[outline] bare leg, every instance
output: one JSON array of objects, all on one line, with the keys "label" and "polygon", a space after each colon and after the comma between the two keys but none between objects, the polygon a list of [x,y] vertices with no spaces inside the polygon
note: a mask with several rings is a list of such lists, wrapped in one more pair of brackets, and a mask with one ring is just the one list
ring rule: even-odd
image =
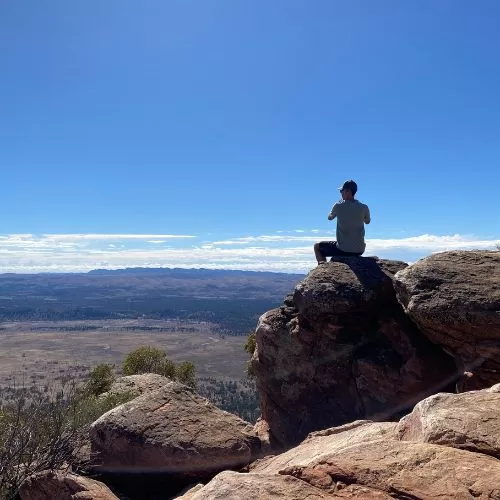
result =
[{"label": "bare leg", "polygon": [[326,262],[326,258],[320,251],[319,247],[319,243],[315,243],[314,246],[314,251],[316,259],[319,265],[320,264]]}]

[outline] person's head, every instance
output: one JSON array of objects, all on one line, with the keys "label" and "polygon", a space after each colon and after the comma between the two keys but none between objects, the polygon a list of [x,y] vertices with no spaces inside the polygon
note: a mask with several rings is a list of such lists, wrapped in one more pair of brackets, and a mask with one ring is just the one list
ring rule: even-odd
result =
[{"label": "person's head", "polygon": [[356,182],[351,179],[352,180],[345,181],[343,185],[339,188],[343,200],[349,200],[353,199],[357,191],[357,186]]}]

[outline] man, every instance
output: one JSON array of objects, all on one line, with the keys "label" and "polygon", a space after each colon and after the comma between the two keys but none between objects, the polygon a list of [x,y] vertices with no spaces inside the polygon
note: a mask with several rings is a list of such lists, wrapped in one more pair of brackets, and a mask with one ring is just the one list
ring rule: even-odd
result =
[{"label": "man", "polygon": [[328,221],[337,218],[336,241],[322,241],[314,245],[314,250],[318,265],[326,262],[326,257],[339,256],[361,256],[365,250],[365,242],[364,238],[365,234],[364,224],[370,224],[370,214],[368,206],[353,198],[357,191],[357,184],[352,180],[348,180],[339,188],[342,199],[334,205],[328,216]]}]

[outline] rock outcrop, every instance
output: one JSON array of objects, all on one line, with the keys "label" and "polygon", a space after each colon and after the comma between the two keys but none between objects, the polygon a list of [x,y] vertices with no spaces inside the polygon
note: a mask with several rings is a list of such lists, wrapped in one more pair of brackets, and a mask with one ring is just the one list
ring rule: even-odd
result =
[{"label": "rock outcrop", "polygon": [[416,402],[448,385],[454,378],[456,369],[451,358],[421,334],[397,301],[392,280],[394,273],[405,269],[406,263],[355,257],[340,259],[314,268],[280,307],[261,316],[256,332],[256,347],[251,363],[261,398],[262,419],[269,425],[271,439],[274,445],[289,446],[301,441],[308,433],[363,418],[382,419],[412,407]]},{"label": "rock outcrop", "polygon": [[[289,477],[298,479],[311,487],[307,495],[298,498],[390,498],[424,500],[434,498],[447,499],[481,499],[500,500],[500,460],[498,459],[500,448],[497,438],[500,424],[500,412],[491,411],[499,395],[500,385],[487,390],[470,392],[464,409],[464,395],[438,394],[419,403],[410,416],[401,419],[399,423],[360,421],[310,434],[300,445],[276,456],[266,457],[251,464],[247,474],[236,473],[220,474],[204,487],[194,492],[192,496],[180,497],[184,500],[214,500],[222,497],[230,500],[244,498],[258,490],[258,484],[269,485],[265,498],[288,498],[279,485],[284,484],[283,478]],[[420,414],[418,409],[424,407],[434,409],[435,420],[428,414],[426,437],[449,432],[443,422],[445,415],[439,415],[440,404],[435,401],[447,402],[444,406],[450,416],[453,411],[457,415],[475,406],[472,423],[462,428],[461,438],[447,440],[437,439],[434,444],[421,433],[408,434],[408,419]],[[491,438],[487,446],[468,446],[466,451],[455,445],[459,441],[479,443],[480,429]],[[450,434],[455,433],[453,421]],[[232,493],[241,490],[241,496]]]},{"label": "rock outcrop", "polygon": [[219,409],[184,385],[174,382],[169,382],[160,389],[148,392],[106,413],[92,425],[90,432],[93,453],[97,454],[100,472],[139,473],[163,473],[194,478],[203,477],[228,468],[236,468],[247,464],[260,453],[260,442],[251,425],[234,415]]},{"label": "rock outcrop", "polygon": [[417,404],[411,413],[403,418],[398,425],[399,438],[403,440],[416,441],[444,445],[493,456],[500,459],[500,383],[490,389],[456,394],[437,394],[426,399]]},{"label": "rock outcrop", "polygon": [[464,380],[463,390],[476,389],[490,386],[500,381],[500,251],[455,251],[436,254],[421,260],[396,274],[394,281],[398,298],[407,313],[423,333],[433,342],[440,345],[457,360],[458,369],[463,372],[470,372]]},{"label": "rock outcrop", "polygon": [[119,500],[105,484],[98,481],[85,477],[70,473],[66,473],[49,471],[45,471],[32,476],[22,483],[19,493],[21,500]]},{"label": "rock outcrop", "polygon": [[219,474],[205,487],[178,497],[177,500],[241,500],[245,498],[294,500],[356,499],[363,500],[390,500],[395,498],[382,491],[358,485],[340,486],[334,494],[312,485],[315,481],[311,477],[311,483],[302,479],[298,479],[290,475],[279,475],[255,473],[251,474],[243,474],[226,471]]},{"label": "rock outcrop", "polygon": [[227,499],[266,498],[280,498],[290,500],[325,500],[330,498],[327,493],[311,486],[305,482],[290,476],[281,476],[262,474],[242,474],[228,471],[224,471],[219,474],[206,486],[195,492],[186,494],[178,498],[178,500],[212,500]]}]

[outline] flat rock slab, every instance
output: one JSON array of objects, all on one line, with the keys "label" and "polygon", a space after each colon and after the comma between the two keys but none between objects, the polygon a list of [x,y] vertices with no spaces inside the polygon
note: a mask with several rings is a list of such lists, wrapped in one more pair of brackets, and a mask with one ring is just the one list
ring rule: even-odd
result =
[{"label": "flat rock slab", "polygon": [[239,500],[251,498],[266,500],[276,499],[291,500],[321,500],[337,498],[354,498],[370,500],[388,500],[393,498],[383,492],[357,486],[340,489],[336,492],[323,490],[312,485],[307,482],[288,475],[258,474],[244,474],[226,471],[219,474],[204,487],[192,493],[187,493],[176,500]]},{"label": "flat rock slab", "polygon": [[170,382],[158,390],[146,393],[106,413],[92,424],[90,432],[93,453],[98,455],[99,467],[101,471],[123,473],[134,472],[167,473],[184,476],[200,477],[229,468],[236,468],[247,464],[260,452],[260,442],[251,425],[232,414],[221,410],[185,386],[175,382]]},{"label": "flat rock slab", "polygon": [[490,389],[456,394],[437,394],[426,399],[417,404],[411,413],[400,420],[397,429],[401,440],[415,441],[438,444],[485,454],[500,458],[500,383]]},{"label": "flat rock slab", "polygon": [[398,299],[407,313],[431,341],[440,345],[457,359],[458,365],[462,370],[471,371],[476,377],[474,384],[475,388],[488,387],[500,381],[500,251],[454,251],[432,255],[395,274],[394,281]]},{"label": "flat rock slab", "polygon": [[21,500],[119,500],[108,487],[102,483],[98,481],[71,473],[66,474],[59,472],[45,471],[32,476],[25,481],[22,485],[19,492]]},{"label": "flat rock slab", "polygon": [[[283,454],[257,463],[250,473],[290,475],[327,489],[337,482],[375,489],[399,498],[426,499],[434,498],[453,499],[491,499],[500,500],[500,461],[492,457],[444,446],[422,443],[397,441],[391,435],[391,431],[385,436],[376,438],[377,433],[381,431],[380,424],[366,424],[340,433],[323,436],[318,435],[307,440],[297,447]],[[360,440],[359,432],[364,426],[364,433],[372,431],[372,435]],[[350,436],[353,440],[352,446],[347,444]]]},{"label": "flat rock slab", "polygon": [[286,467],[299,464],[309,464],[315,462],[320,462],[327,459],[332,451],[340,452],[357,444],[361,444],[376,440],[383,440],[398,441],[397,424],[390,422],[374,422],[361,420],[340,426],[312,433],[299,445],[281,454],[257,460],[249,465],[250,472],[261,472],[278,474]]}]

